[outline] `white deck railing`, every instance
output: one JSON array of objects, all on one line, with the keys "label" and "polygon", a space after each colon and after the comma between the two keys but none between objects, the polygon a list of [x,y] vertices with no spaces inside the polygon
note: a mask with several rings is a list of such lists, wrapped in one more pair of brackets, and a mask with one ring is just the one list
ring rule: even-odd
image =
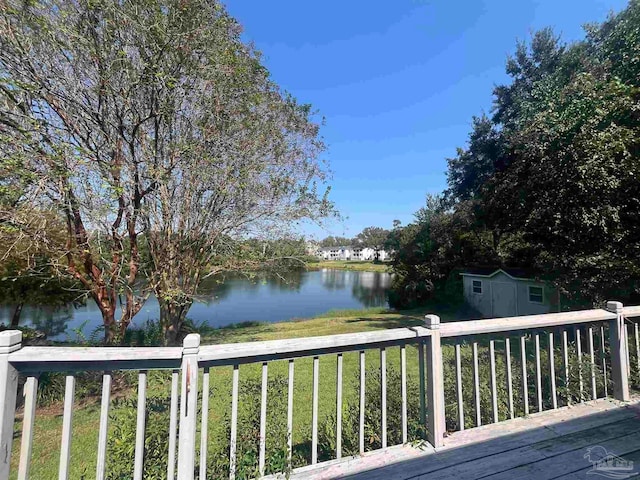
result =
[{"label": "white deck railing", "polygon": [[[398,347],[400,352],[401,402],[401,443],[408,442],[407,383],[407,346],[412,345],[418,353],[420,424],[425,427],[427,440],[435,447],[441,446],[447,430],[481,425],[483,421],[498,422],[518,415],[569,404],[574,401],[610,396],[620,400],[629,400],[630,350],[635,346],[636,371],[640,376],[640,343],[637,324],[625,323],[625,317],[640,317],[640,307],[623,307],[619,302],[609,302],[606,309],[473,321],[442,323],[436,315],[428,315],[423,326],[330,336],[222,345],[200,346],[199,335],[187,335],[182,348],[22,347],[20,331],[0,332],[0,479],[9,478],[19,376],[25,377],[22,434],[17,479],[29,479],[39,374],[46,372],[64,372],[66,376],[59,472],[59,479],[67,479],[69,475],[76,373],[90,371],[103,372],[96,472],[97,480],[105,479],[112,381],[112,371],[138,371],[137,421],[132,479],[142,480],[144,464],[147,372],[155,368],[171,372],[171,395],[167,478],[193,479],[199,471],[199,479],[207,478],[208,414],[211,369],[228,366],[233,367],[231,393],[231,419],[229,445],[229,478],[235,479],[240,370],[240,364],[262,364],[258,474],[265,475],[268,372],[269,362],[288,361],[287,426],[289,460],[293,449],[293,407],[295,358],[312,357],[311,464],[318,463],[319,356],[336,356],[336,419],[335,458],[342,458],[343,410],[343,353],[359,352],[359,453],[365,453],[366,350],[378,350],[380,362],[380,448],[388,448],[387,415],[387,348]],[[471,402],[465,401],[463,352],[470,352],[473,392]],[[497,363],[507,385],[507,405],[499,405]],[[570,393],[570,383],[575,374],[569,368],[577,368],[579,395]],[[480,372],[487,358],[490,385],[482,385]],[[454,360],[451,365],[443,363],[443,348],[453,348]],[[455,376],[455,388],[445,388],[445,374]],[[198,410],[201,410],[200,445],[196,450]],[[518,372],[514,370],[512,349],[519,351]],[[534,363],[534,390],[529,383],[531,359]],[[453,418],[447,417],[446,406],[455,405]],[[532,342],[534,355],[530,357],[526,349]],[[484,399],[481,394],[488,389],[490,398]],[[541,350],[541,338],[546,347],[546,356]],[[504,354],[497,361],[496,350]],[[531,391],[535,391],[534,401],[530,402]]]}]

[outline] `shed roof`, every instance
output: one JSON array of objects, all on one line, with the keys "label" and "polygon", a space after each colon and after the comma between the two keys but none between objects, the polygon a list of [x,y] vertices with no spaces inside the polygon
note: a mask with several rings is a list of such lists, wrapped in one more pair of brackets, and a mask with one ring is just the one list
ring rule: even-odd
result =
[{"label": "shed roof", "polygon": [[465,276],[473,276],[490,278],[501,272],[513,279],[520,280],[533,280],[534,276],[530,270],[519,268],[511,268],[507,267],[503,268],[489,267],[475,267],[464,270],[460,275]]}]

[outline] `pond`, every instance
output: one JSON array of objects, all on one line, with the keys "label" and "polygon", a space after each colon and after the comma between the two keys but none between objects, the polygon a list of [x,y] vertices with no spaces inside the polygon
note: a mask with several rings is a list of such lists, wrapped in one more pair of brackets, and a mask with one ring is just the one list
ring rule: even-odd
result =
[{"label": "pond", "polygon": [[[314,271],[294,271],[282,276],[269,276],[259,275],[252,279],[239,276],[227,276],[224,281],[211,279],[204,285],[196,303],[190,309],[188,317],[197,324],[204,323],[214,327],[218,327],[250,321],[273,322],[316,316],[331,310],[387,306],[387,293],[391,283],[391,275],[387,273],[323,269]],[[85,306],[54,311],[46,308],[24,308],[21,321],[23,326],[32,326],[46,332],[50,338],[62,340],[76,337],[75,331],[79,329],[87,336],[101,326],[101,315],[94,302],[88,300]],[[134,319],[133,324],[139,326],[150,320],[159,319],[159,310],[157,300],[152,296]],[[0,323],[8,324],[11,317],[12,306],[0,306]]]}]

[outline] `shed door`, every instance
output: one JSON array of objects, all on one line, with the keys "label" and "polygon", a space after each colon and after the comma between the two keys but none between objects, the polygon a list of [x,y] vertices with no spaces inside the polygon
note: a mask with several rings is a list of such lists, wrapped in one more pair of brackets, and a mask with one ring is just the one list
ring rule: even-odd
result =
[{"label": "shed door", "polygon": [[498,282],[491,282],[492,306],[493,316],[498,317],[502,317],[517,316],[517,309],[516,286],[514,283]]}]

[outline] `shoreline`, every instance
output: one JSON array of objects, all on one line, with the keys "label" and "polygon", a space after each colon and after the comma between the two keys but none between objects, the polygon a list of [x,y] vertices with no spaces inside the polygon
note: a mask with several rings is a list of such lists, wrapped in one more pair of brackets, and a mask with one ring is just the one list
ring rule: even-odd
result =
[{"label": "shoreline", "polygon": [[336,269],[341,270],[364,271],[380,273],[391,273],[390,271],[391,263],[386,262],[378,263],[367,261],[320,261],[316,262],[312,262],[306,263],[307,270]]}]

